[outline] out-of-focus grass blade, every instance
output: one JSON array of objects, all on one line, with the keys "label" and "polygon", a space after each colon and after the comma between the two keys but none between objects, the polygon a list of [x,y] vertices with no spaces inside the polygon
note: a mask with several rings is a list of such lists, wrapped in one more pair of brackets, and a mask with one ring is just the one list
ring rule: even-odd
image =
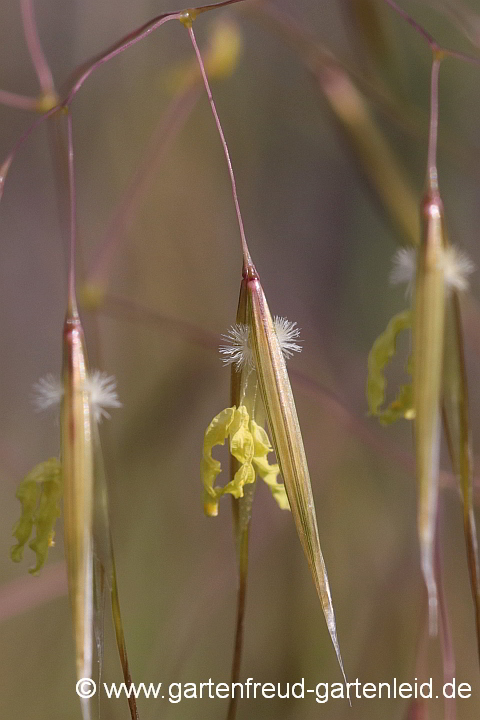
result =
[{"label": "out-of-focus grass blade", "polygon": [[434,567],[434,544],[438,496],[439,456],[441,429],[440,407],[441,403],[445,316],[445,284],[443,264],[443,256],[445,239],[443,225],[443,205],[437,192],[429,190],[424,205],[425,233],[418,253],[413,330],[413,391],[415,415],[415,443],[418,490],[418,528],[420,541],[422,569],[428,593],[430,632],[435,635],[437,626],[437,592]]},{"label": "out-of-focus grass blade", "polygon": [[341,670],[345,676],[336,629],[336,623],[326,569],[320,545],[313,496],[305,452],[292,392],[283,355],[276,335],[268,306],[259,279],[251,267],[247,272],[247,309],[249,325],[252,329],[252,342],[259,382],[275,450],[285,484],[290,505],[299,537],[306,555]]},{"label": "out-of-focus grass blade", "polygon": [[383,67],[391,62],[390,44],[386,35],[384,27],[380,17],[378,4],[372,0],[344,0],[343,4],[350,18],[354,33],[359,35],[376,61]]},{"label": "out-of-focus grass blade", "polygon": [[405,175],[388,142],[377,126],[366,102],[346,72],[335,66],[323,68],[317,72],[317,78],[346,139],[351,147],[363,173],[380,204],[386,211],[400,233],[401,243],[406,239],[409,244],[417,244],[420,233],[417,202]]},{"label": "out-of-focus grass blade", "polygon": [[459,480],[463,499],[464,511],[464,528],[471,585],[476,614],[477,645],[480,660],[480,591],[477,535],[473,503],[473,482],[472,461],[468,414],[468,395],[464,357],[463,337],[458,294],[452,291],[447,300],[446,310],[445,348],[443,382],[444,401],[443,405],[444,423],[453,469]]},{"label": "out-of-focus grass blade", "polygon": [[[64,524],[69,592],[72,609],[76,656],[77,679],[92,678],[93,638],[93,551],[92,542],[94,467],[92,437],[92,419],[88,394],[85,388],[88,369],[83,331],[75,304],[69,303],[64,329],[64,345],[63,368],[64,394],[61,413],[62,431],[61,455],[64,481]],[[90,719],[90,700],[83,697],[81,701],[84,720]]]},{"label": "out-of-focus grass blade", "polygon": [[[129,666],[124,632],[120,609],[116,572],[109,520],[108,497],[104,467],[97,422],[94,422],[92,435],[95,453],[94,513],[93,542],[96,586],[95,599],[95,635],[97,642],[97,652],[101,674],[103,654],[103,634],[105,603],[105,596],[109,590],[117,645],[125,683],[129,688],[132,681]],[[135,698],[133,694],[128,698],[130,713],[132,720],[138,720],[138,712]]]},{"label": "out-of-focus grass blade", "polygon": [[[417,204],[411,184],[386,138],[376,123],[366,100],[344,68],[324,51],[287,16],[276,11],[270,3],[264,3],[255,8],[260,15],[264,12],[270,24],[296,46],[302,59],[314,74],[336,118],[343,135],[382,208],[396,229],[400,231],[398,238],[400,243],[418,246],[420,239]],[[472,478],[467,407],[467,383],[463,359],[459,302],[454,293],[447,301],[445,324],[445,363],[448,367],[443,382],[443,418],[452,464],[461,481],[464,504],[464,520],[468,559],[473,594],[476,608],[477,634],[480,655],[480,577],[471,484]],[[420,501],[425,503],[429,496],[424,494]]]},{"label": "out-of-focus grass blade", "polygon": [[[266,18],[269,28],[276,30],[294,46],[305,65],[313,75],[318,86],[329,104],[343,139],[347,144],[377,203],[392,223],[401,244],[418,245],[421,233],[418,210],[418,201],[404,168],[397,158],[386,137],[376,122],[366,98],[358,88],[352,76],[329,51],[321,47],[314,38],[295,22],[289,14],[281,12],[274,3],[262,2],[251,6],[252,12]],[[382,93],[374,93],[378,101],[387,107],[390,115],[397,119],[401,117],[406,121],[405,112]]]}]

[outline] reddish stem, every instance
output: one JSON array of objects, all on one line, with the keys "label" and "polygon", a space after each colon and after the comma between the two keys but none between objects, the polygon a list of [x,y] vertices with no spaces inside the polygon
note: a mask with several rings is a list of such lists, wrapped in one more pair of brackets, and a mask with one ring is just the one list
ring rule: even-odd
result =
[{"label": "reddish stem", "polygon": [[393,0],[384,0],[387,5],[391,8],[409,24],[428,44],[434,53],[438,53],[476,65],[480,65],[480,59],[463,53],[442,47],[426,29],[416,21]]},{"label": "reddish stem", "polygon": [[103,64],[121,53],[152,33],[167,21],[176,19],[181,20],[187,12],[194,16],[204,12],[240,2],[244,2],[244,0],[223,0],[223,2],[203,6],[185,11],[170,13],[165,13],[154,18],[122,38],[102,53],[96,56],[78,69],[75,74],[78,78],[73,81],[66,97],[62,104],[63,106],[69,105],[71,101],[83,84],[94,71]]},{"label": "reddish stem", "polygon": [[93,72],[101,66],[149,35],[165,23],[171,20],[180,19],[182,13],[167,13],[153,19],[120,40],[112,46],[104,53],[95,58],[80,70],[80,74],[77,80],[73,84],[62,104],[64,106],[68,106],[71,102],[78,91]]},{"label": "reddish stem", "polygon": [[429,33],[416,21],[404,10],[398,6],[394,0],[385,0],[386,4],[388,5],[409,24],[412,26],[415,31],[423,37],[432,49],[438,49],[438,45],[432,35]]},{"label": "reddish stem", "polygon": [[433,190],[438,190],[437,155],[438,123],[438,82],[441,57],[436,54],[432,63],[431,82],[430,117],[427,169],[427,180],[429,188]]},{"label": "reddish stem", "polygon": [[60,106],[56,106],[35,120],[33,124],[29,127],[17,141],[9,154],[3,164],[2,167],[6,165],[10,165],[14,158],[17,152],[24,143],[34,131],[40,125],[48,118],[50,117],[60,109]]},{"label": "reddish stem", "polygon": [[232,187],[232,191],[240,233],[245,267],[254,267],[251,259],[245,234],[244,226],[238,199],[237,189],[235,177],[228,147],[211,91],[205,68],[195,36],[192,26],[187,26],[191,41],[196,54],[203,80],[205,87],[222,145],[227,163],[229,173]]},{"label": "reddish stem", "polygon": [[72,124],[72,117],[70,112],[68,112],[67,119],[67,141],[68,163],[69,190],[70,208],[70,252],[69,265],[68,288],[68,303],[70,312],[76,312],[76,292],[75,288],[76,278],[76,194],[74,164],[73,131]]}]

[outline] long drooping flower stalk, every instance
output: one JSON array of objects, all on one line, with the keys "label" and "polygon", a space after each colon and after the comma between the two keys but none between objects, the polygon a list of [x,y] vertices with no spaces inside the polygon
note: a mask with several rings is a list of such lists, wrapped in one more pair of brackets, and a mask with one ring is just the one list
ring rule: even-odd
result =
[{"label": "long drooping flower stalk", "polygon": [[[63,366],[61,383],[49,376],[36,384],[38,410],[60,404],[61,427],[60,462],[55,458],[36,467],[20,485],[17,496],[22,501],[22,517],[13,530],[18,542],[12,550],[12,559],[19,561],[34,526],[36,526],[36,538],[29,545],[37,554],[37,562],[32,571],[37,573],[45,561],[54,535],[54,523],[60,513],[58,505],[63,491],[65,545],[69,593],[73,624],[77,681],[94,682],[96,656],[101,677],[103,658],[103,619],[106,594],[110,596],[116,639],[125,682],[128,686],[131,681],[120,609],[114,559],[109,524],[107,492],[98,425],[103,416],[109,417],[107,408],[120,407],[113,377],[89,369],[84,333],[77,306],[75,262],[76,248],[76,199],[71,114],[67,115],[67,131],[70,208],[70,258],[67,305],[63,334]],[[80,693],[83,719],[90,720],[92,716],[92,693]],[[131,719],[138,720],[135,697],[128,697]]]},{"label": "long drooping flower stalk", "polygon": [[[206,510],[208,514],[217,514],[218,495],[229,492],[234,496],[234,519],[239,565],[239,583],[235,645],[232,669],[232,680],[237,681],[240,668],[248,563],[248,538],[255,471],[250,470],[251,464],[258,470],[258,444],[249,440],[247,426],[251,434],[267,420],[280,470],[300,540],[308,562],[340,667],[345,678],[326,568],[320,546],[314,502],[305,451],[278,330],[271,317],[257,271],[252,261],[247,242],[230,155],[193,29],[196,13],[188,11],[181,20],[187,28],[200,66],[207,94],[226,158],[240,233],[243,261],[243,273],[237,317],[237,335],[242,336],[243,352],[248,355],[232,369],[232,407],[219,414],[206,431],[202,469],[206,491]],[[222,443],[229,436],[232,459],[232,479],[225,487],[215,490],[213,484],[221,465],[210,456],[213,445]],[[236,700],[231,699],[227,720],[234,720],[236,709]],[[241,410],[245,416],[245,427],[240,440],[238,436],[242,422],[237,415]],[[268,454],[269,441],[264,432],[262,453]],[[248,397],[253,405],[247,409]]]},{"label": "long drooping flower stalk", "polygon": [[[439,487],[441,427],[443,423],[453,469],[458,479],[463,497],[465,535],[472,593],[475,607],[478,652],[480,658],[480,582],[476,528],[473,510],[473,481],[470,432],[468,414],[468,394],[459,298],[459,293],[468,289],[467,277],[475,268],[463,252],[450,245],[444,219],[444,206],[440,194],[437,167],[438,104],[438,80],[441,61],[449,57],[477,64],[478,59],[441,47],[431,35],[392,0],[386,0],[387,4],[403,17],[428,44],[433,55],[432,64],[430,102],[430,119],[425,196],[422,205],[423,235],[414,248],[398,251],[392,282],[408,282],[407,294],[413,298],[411,311],[397,315],[374,345],[369,357],[369,376],[367,394],[371,413],[387,424],[402,416],[416,421],[414,426],[418,503],[417,523],[421,550],[421,563],[429,601],[429,623],[431,635],[436,633],[438,598],[434,556]],[[383,369],[395,352],[395,343],[399,331],[411,325],[413,338],[412,354],[407,368],[413,379],[412,385],[403,386],[392,404],[382,410],[386,386]]]}]

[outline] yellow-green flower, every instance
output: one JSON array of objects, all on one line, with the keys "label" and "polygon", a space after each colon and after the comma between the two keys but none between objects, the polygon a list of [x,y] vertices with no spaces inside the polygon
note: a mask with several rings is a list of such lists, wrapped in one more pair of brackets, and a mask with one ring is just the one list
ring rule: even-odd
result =
[{"label": "yellow-green flower", "polygon": [[[285,509],[289,507],[284,485],[276,481],[279,471],[278,464],[270,464],[267,457],[272,448],[266,432],[250,417],[245,405],[225,409],[212,420],[205,433],[201,471],[204,488],[204,511],[208,516],[217,516],[219,498],[228,493],[237,498],[243,497],[244,486],[255,482],[257,474],[262,477],[269,487],[280,508]],[[221,470],[221,463],[212,457],[213,446],[222,445],[228,437],[231,455],[238,461],[239,467],[232,480],[223,487],[215,487],[215,481]]]}]

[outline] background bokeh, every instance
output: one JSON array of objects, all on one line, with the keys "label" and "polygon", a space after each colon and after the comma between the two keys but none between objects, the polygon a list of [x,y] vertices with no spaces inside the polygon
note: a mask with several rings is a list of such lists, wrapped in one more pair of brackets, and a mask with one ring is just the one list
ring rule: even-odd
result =
[{"label": "background bokeh", "polygon": [[[302,329],[303,352],[289,363],[313,484],[321,541],[328,569],[345,667],[349,679],[373,682],[433,677],[438,688],[443,681],[440,640],[430,640],[422,661],[425,597],[419,567],[411,430],[405,421],[385,430],[366,414],[365,386],[368,350],[391,316],[405,307],[404,289],[389,287],[390,260],[402,235],[372,193],[362,164],[302,56],[251,3],[202,15],[194,25],[200,46],[205,49],[219,21],[233,23],[242,40],[242,52],[231,75],[211,81],[233,161],[249,245],[273,313],[295,320]],[[184,126],[176,130],[112,260],[106,297],[96,312],[83,311],[91,364],[115,375],[123,406],[102,429],[120,593],[132,671],[136,682],[228,681],[234,629],[236,572],[229,499],[223,500],[218,518],[203,517],[199,471],[203,432],[213,416],[229,404],[229,375],[214,348],[234,320],[241,274],[240,242],[225,162],[205,93],[200,93]],[[32,384],[48,372],[59,373],[66,292],[65,240],[46,127],[40,127],[20,151],[10,171],[0,209],[0,714],[7,719],[79,720],[71,623],[64,581],[62,531],[40,578],[29,577],[30,550],[20,567],[10,562],[11,528],[20,511],[15,486],[35,464],[59,452],[59,428],[54,415],[37,415],[31,406]],[[194,55],[184,27],[174,21],[95,72],[73,102],[79,237],[79,285],[91,276],[110,221],[154,131],[178,91],[178,69],[188,67]],[[352,71],[378,129],[385,135],[420,204],[425,168],[431,52],[421,38],[382,3],[350,0],[278,0],[274,6],[285,11]],[[339,682],[342,678],[290,514],[279,511],[266,488],[259,486],[254,503],[243,675],[264,682]],[[439,174],[451,239],[467,251],[479,267],[479,67],[449,60],[441,68]],[[80,63],[155,15],[183,7],[173,0],[64,3],[47,0],[35,3],[39,33],[58,88]],[[459,681],[472,684],[472,699],[457,702],[459,719],[478,717],[480,682],[459,495],[447,473],[442,498],[442,537],[446,591]],[[407,700],[331,701],[320,707],[311,696],[303,700],[259,699],[240,703],[238,718],[282,719],[405,718],[412,709]],[[30,95],[39,92],[24,40],[18,2],[0,3],[0,88]],[[479,55],[452,17],[436,10],[452,6],[466,29],[473,35],[475,2],[467,3],[403,3],[443,44]],[[472,279],[465,328],[474,450],[480,441],[478,272]],[[227,700],[169,702],[140,699],[141,718],[224,718]],[[0,158],[4,158],[34,116],[0,105]],[[105,681],[120,679],[108,612]],[[126,702],[111,700],[101,705],[104,720],[128,718]],[[360,21],[370,7],[376,11],[377,28],[363,33]],[[389,375],[391,389],[404,378],[402,359]],[[430,718],[444,717],[442,700],[430,701]]]}]

